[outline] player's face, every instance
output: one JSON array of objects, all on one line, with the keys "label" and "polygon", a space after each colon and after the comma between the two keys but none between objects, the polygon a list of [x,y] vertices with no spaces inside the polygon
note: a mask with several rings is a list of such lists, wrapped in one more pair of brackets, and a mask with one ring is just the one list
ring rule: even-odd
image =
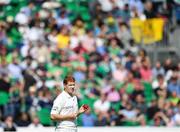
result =
[{"label": "player's face", "polygon": [[68,82],[66,86],[65,85],[66,89],[66,93],[67,92],[71,95],[74,93],[75,89],[75,82]]}]

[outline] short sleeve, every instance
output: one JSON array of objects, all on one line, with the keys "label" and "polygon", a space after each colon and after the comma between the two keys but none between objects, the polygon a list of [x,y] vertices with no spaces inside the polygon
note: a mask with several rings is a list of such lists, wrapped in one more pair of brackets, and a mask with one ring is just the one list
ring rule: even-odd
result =
[{"label": "short sleeve", "polygon": [[54,100],[53,105],[51,110],[51,114],[59,114],[62,108],[64,103],[63,104],[63,99],[61,95],[59,96]]}]

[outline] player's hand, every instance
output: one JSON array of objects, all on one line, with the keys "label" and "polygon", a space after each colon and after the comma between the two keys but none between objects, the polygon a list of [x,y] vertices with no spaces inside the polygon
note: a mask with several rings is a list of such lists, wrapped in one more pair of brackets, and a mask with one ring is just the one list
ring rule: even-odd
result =
[{"label": "player's hand", "polygon": [[85,104],[81,106],[79,110],[79,114],[83,113],[89,109],[89,106]]}]

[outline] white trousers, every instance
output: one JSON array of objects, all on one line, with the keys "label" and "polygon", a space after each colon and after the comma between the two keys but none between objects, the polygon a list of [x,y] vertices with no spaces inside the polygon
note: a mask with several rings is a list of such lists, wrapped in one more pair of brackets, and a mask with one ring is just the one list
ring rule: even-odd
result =
[{"label": "white trousers", "polygon": [[56,127],[55,132],[77,132],[77,127],[63,127],[59,128],[57,128]]}]

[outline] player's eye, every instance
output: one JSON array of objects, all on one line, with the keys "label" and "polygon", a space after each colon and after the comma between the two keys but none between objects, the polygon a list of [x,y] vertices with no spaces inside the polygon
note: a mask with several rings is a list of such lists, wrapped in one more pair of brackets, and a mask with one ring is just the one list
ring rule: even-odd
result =
[{"label": "player's eye", "polygon": [[72,85],[68,85],[71,86],[75,86],[73,83]]}]

